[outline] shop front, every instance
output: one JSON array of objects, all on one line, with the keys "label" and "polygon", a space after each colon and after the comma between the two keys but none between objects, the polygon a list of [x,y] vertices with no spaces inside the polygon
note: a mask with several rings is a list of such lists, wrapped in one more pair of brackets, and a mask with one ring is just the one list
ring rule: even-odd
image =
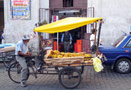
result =
[{"label": "shop front", "polygon": [[[100,19],[98,18],[91,18],[75,17],[72,17],[68,18],[62,19],[53,23],[48,24],[43,26],[41,26],[35,29],[34,31],[38,32],[42,32],[52,34],[57,33],[57,37],[57,38],[52,38],[52,41],[54,45],[52,46],[54,46],[53,49],[56,50],[56,49],[62,52],[64,51],[61,44],[62,44],[59,37],[58,36],[61,36],[59,35],[58,34],[58,33],[61,34],[63,32],[68,32],[66,31],[71,32],[72,32],[72,29],[77,32],[76,28],[78,28],[87,24],[92,24],[94,20]],[[90,52],[87,50],[90,50],[90,40],[88,39],[76,39],[76,42],[74,42],[71,44],[73,49],[72,52]],[[89,22],[86,22],[86,20],[91,22],[87,23]],[[58,48],[56,47],[59,46]],[[96,28],[95,29],[96,31]],[[95,40],[96,42],[96,39]],[[64,44],[65,46],[65,43]],[[84,48],[85,47],[87,48]]]},{"label": "shop front", "polygon": [[[77,0],[49,0],[49,7],[48,12],[50,13],[46,15],[49,15],[49,21],[46,22],[50,23],[69,17],[85,17],[89,16],[87,14],[87,10],[88,4],[87,0],[81,0],[83,1]],[[90,52],[90,41],[91,29],[89,28],[85,25],[86,26],[84,26],[70,30],[69,33],[71,34],[72,38],[72,43],[70,45],[70,50],[68,51],[73,52]],[[62,42],[61,43],[62,34],[65,32],[58,32],[60,33],[50,34],[49,33],[49,38],[43,38],[44,43],[47,43],[44,41],[49,41],[44,39],[50,39],[48,40],[52,41],[53,45],[52,45],[54,50],[58,50],[62,52],[64,51],[64,46]],[[39,22],[41,22],[42,18],[41,20],[43,10],[47,11],[46,10],[48,9],[42,8],[40,10],[40,17]],[[46,35],[44,32],[43,37],[47,36]],[[92,24],[92,29],[94,28]]]},{"label": "shop front", "polygon": [[[90,52],[90,42],[89,37],[90,33],[87,33],[87,26],[83,26],[78,28],[73,29],[70,31],[68,32],[71,34],[72,38],[72,43],[70,45],[70,50],[68,51],[73,52]],[[52,13],[51,22],[53,22],[69,17],[86,17],[86,9],[76,8],[60,9],[61,8],[52,10]],[[53,49],[56,50],[57,50],[57,46],[58,48],[58,50],[63,52],[64,50],[64,46],[62,42],[61,41],[62,35],[64,32],[58,34],[56,34],[58,33],[50,35],[50,38],[53,38]],[[57,45],[58,43],[59,41],[59,45]]]}]

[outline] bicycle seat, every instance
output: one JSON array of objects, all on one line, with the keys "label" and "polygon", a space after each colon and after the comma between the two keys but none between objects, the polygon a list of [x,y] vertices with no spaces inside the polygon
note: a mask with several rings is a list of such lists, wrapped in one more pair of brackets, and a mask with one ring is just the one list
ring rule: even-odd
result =
[{"label": "bicycle seat", "polygon": [[34,56],[24,56],[26,60],[27,59],[32,59],[36,57]]}]

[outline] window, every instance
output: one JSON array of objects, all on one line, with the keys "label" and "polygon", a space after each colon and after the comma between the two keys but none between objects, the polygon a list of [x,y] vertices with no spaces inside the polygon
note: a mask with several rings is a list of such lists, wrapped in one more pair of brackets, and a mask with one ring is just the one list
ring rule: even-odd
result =
[{"label": "window", "polygon": [[120,36],[113,44],[114,47],[118,47],[121,43],[126,37],[127,36]]},{"label": "window", "polygon": [[131,38],[130,40],[126,46],[124,47],[127,48],[131,48]]},{"label": "window", "polygon": [[63,7],[73,7],[73,0],[63,0]]}]

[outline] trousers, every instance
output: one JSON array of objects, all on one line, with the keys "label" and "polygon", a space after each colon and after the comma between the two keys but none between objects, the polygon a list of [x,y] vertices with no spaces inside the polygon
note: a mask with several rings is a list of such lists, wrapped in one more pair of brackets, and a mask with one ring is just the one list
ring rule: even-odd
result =
[{"label": "trousers", "polygon": [[70,42],[64,42],[64,50],[65,52],[69,52],[70,50]]},{"label": "trousers", "polygon": [[16,60],[18,61],[22,68],[21,73],[21,82],[26,82],[27,80],[29,71],[27,67],[26,59],[24,57],[16,56]]}]

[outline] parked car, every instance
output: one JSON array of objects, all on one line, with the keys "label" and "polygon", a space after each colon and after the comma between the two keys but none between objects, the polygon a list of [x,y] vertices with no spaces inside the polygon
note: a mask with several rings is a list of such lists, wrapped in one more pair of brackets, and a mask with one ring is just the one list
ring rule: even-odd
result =
[{"label": "parked car", "polygon": [[102,55],[103,54],[104,63],[103,64],[112,66],[114,70],[118,72],[123,74],[128,73],[131,71],[131,35],[125,35],[121,36],[121,37],[117,39],[113,45],[104,47],[103,45],[103,47],[99,47],[99,51]]}]

